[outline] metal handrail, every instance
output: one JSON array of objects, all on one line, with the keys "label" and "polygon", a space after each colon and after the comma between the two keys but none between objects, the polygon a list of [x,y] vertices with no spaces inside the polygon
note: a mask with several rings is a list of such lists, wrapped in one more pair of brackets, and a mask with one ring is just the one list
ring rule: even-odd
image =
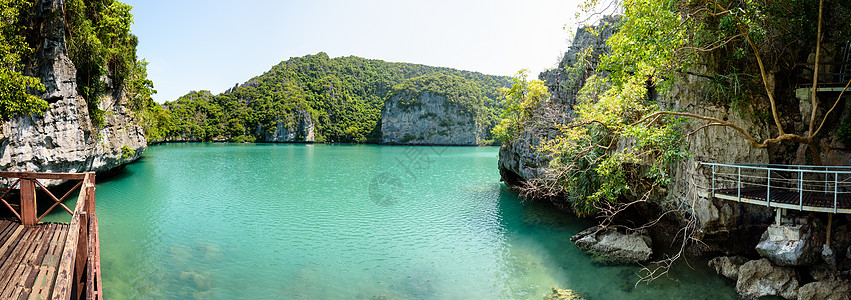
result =
[{"label": "metal handrail", "polygon": [[[799,169],[801,168],[824,169],[829,169],[833,168],[840,169],[846,169],[851,170],[851,166],[826,166],[804,165],[795,165],[781,164],[759,163],[738,163],[734,164],[726,164],[729,165],[756,166],[780,167],[794,167]],[[705,164],[711,164],[709,163],[702,163]]]},{"label": "metal handrail", "polygon": [[[724,167],[741,168],[745,169],[760,170],[766,170],[786,172],[795,172],[799,169],[793,169],[795,170],[781,168],[765,167],[760,167],[756,165],[740,164],[730,164],[712,163],[700,162],[701,165],[717,166]],[[836,173],[843,174],[851,174],[851,167],[848,171],[813,170],[801,170],[807,173],[832,174]],[[828,167],[834,167],[833,165]]]},{"label": "metal handrail", "polygon": [[[784,186],[774,186],[775,190],[778,188],[789,191],[797,192],[798,196],[797,210],[804,211],[804,191],[822,193],[827,197],[832,193],[833,199],[832,209],[835,214],[838,210],[838,195],[848,193],[839,190],[839,184],[846,182],[839,180],[840,174],[847,177],[851,176],[851,166],[819,166],[764,164],[729,164],[700,162],[700,165],[711,166],[712,175],[711,197],[716,197],[719,168],[733,168],[737,169],[735,173],[720,173],[727,176],[722,176],[721,182],[731,182],[730,178],[736,175],[736,201],[742,202],[742,169],[764,171],[767,176],[744,176],[751,178],[765,178],[765,205],[772,208],[772,181],[773,173],[796,173],[795,179],[786,179],[778,178]],[[806,173],[824,175],[824,180],[809,181],[804,179]],[[805,180],[810,188],[813,182],[824,183],[824,190],[817,190],[805,189]],[[813,206],[830,210],[831,206]],[[833,181],[828,180],[831,173],[833,177]],[[825,168],[825,170],[812,170],[819,168]],[[829,168],[842,169],[840,170],[829,170]],[[784,185],[794,183],[794,186]],[[830,186],[831,182],[833,186],[831,190]],[[789,168],[779,168],[784,166]],[[788,202],[784,205],[788,207]],[[762,184],[755,185],[764,186]]]}]

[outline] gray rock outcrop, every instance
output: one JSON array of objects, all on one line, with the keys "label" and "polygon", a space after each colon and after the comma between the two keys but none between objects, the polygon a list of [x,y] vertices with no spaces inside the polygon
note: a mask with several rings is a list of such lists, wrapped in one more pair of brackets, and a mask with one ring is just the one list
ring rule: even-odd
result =
[{"label": "gray rock outcrop", "polygon": [[715,269],[717,273],[726,277],[733,280],[737,280],[739,273],[739,268],[748,261],[748,260],[743,257],[739,256],[735,256],[731,257],[724,256],[722,257],[718,257],[711,259],[708,263],[709,266]]},{"label": "gray rock outcrop", "polygon": [[817,232],[815,224],[812,221],[805,224],[793,225],[779,225],[773,224],[769,226],[762,236],[760,241],[756,247],[757,252],[762,256],[770,260],[775,264],[781,266],[803,266],[810,265],[818,261],[817,250],[821,249],[824,242],[822,235]]},{"label": "gray rock outcrop", "polygon": [[605,228],[598,226],[594,226],[576,234],[571,239],[579,248],[591,254],[595,262],[603,264],[630,264],[648,261],[652,255],[651,242],[650,238],[646,233],[636,232],[625,234],[611,228]]},{"label": "gray rock outcrop", "polygon": [[779,296],[788,299],[795,299],[798,295],[798,290],[799,285],[798,276],[795,270],[791,268],[774,266],[769,260],[763,258],[759,260],[753,260],[746,263],[739,267],[738,275],[738,279],[736,283],[736,290],[739,295],[746,299],[757,299],[764,296]]},{"label": "gray rock outcrop", "polygon": [[[697,218],[700,236],[706,243],[699,247],[708,247],[707,251],[718,251],[718,245],[708,242],[714,240],[726,240],[729,234],[741,229],[746,224],[770,222],[774,214],[767,208],[708,198],[701,195],[704,187],[711,186],[711,170],[701,166],[699,162],[738,163],[769,163],[768,150],[754,148],[735,130],[720,126],[710,126],[694,132],[688,138],[685,147],[691,156],[673,168],[671,184],[666,187],[666,192],[653,202],[661,209],[686,209]],[[539,78],[544,81],[552,96],[535,115],[536,119],[551,119],[565,124],[574,116],[573,108],[576,103],[575,94],[582,86],[586,78],[595,73],[594,68],[599,60],[598,56],[606,51],[605,40],[617,31],[609,28],[613,22],[605,20],[592,29],[601,35],[590,34],[584,27],[578,30],[570,50],[565,55],[558,68],[541,73]],[[762,120],[749,117],[753,111],[762,111],[768,109],[759,105],[738,110],[730,106],[716,105],[706,101],[705,87],[712,68],[712,61],[692,67],[689,74],[675,81],[671,90],[664,95],[657,95],[657,101],[664,110],[683,111],[725,120],[740,127],[759,140],[770,136],[769,125]],[[526,128],[517,141],[503,145],[500,151],[499,166],[502,179],[507,183],[514,184],[539,177],[547,172],[549,161],[546,155],[537,151],[541,142],[540,137],[547,137],[546,133],[533,126]],[[689,133],[703,126],[703,122],[687,122],[681,125],[683,133]],[[594,50],[584,61],[576,59],[587,46]],[[558,207],[567,208],[562,199],[553,199]],[[769,101],[755,101],[763,104]]]},{"label": "gray rock outcrop", "polygon": [[65,38],[65,24],[61,10],[61,1],[44,1],[33,9],[42,23],[41,46],[35,53],[34,76],[40,77],[47,90],[39,96],[49,101],[49,107],[43,115],[35,115],[14,117],[0,125],[0,170],[11,171],[56,172],[107,171],[137,159],[146,150],[146,140],[142,129],[134,120],[133,113],[125,107],[126,98],[122,91],[116,90],[99,100],[99,108],[104,111],[104,122],[99,128],[93,127],[86,101],[77,93],[76,70],[67,53]]},{"label": "gray rock outcrop", "polygon": [[[617,21],[617,17],[608,17],[600,21],[597,25],[584,27],[578,29],[569,50],[564,55],[557,68],[542,72],[538,79],[544,82],[551,96],[549,100],[534,111],[534,115],[539,118],[545,119],[558,123],[568,123],[573,117],[573,107],[577,104],[575,96],[588,77],[595,73],[596,65],[599,61],[599,56],[607,51],[606,40],[616,32],[614,25]],[[547,129],[537,126],[526,126],[516,141],[501,145],[498,164],[502,180],[509,184],[513,184],[539,177],[546,172],[549,162],[549,158],[537,149],[543,141],[540,137],[546,137],[550,134]],[[577,65],[583,53],[589,46],[592,50],[587,57],[580,60],[589,64]],[[568,68],[574,68],[573,73],[568,72]],[[592,33],[599,31],[599,35]]]},{"label": "gray rock outcrop", "polygon": [[[413,95],[406,93],[392,96],[385,104],[381,120],[382,143],[389,144],[430,145],[477,145],[482,127],[478,124],[474,112],[462,112],[459,106],[453,104],[444,96],[428,92],[422,92],[417,95]],[[404,100],[412,100],[420,104],[408,107],[399,104]]]},{"label": "gray rock outcrop", "polygon": [[[264,142],[315,142],[314,129],[314,122],[309,112],[302,110],[298,110],[296,116],[295,121],[291,122],[287,122],[286,120],[278,119],[274,130],[270,132],[267,131],[264,135]],[[263,128],[259,126],[257,132],[263,132]]]},{"label": "gray rock outcrop", "polygon": [[818,281],[809,283],[803,286],[798,289],[798,300],[834,300],[851,299],[851,283],[838,280],[829,280],[827,281]]}]

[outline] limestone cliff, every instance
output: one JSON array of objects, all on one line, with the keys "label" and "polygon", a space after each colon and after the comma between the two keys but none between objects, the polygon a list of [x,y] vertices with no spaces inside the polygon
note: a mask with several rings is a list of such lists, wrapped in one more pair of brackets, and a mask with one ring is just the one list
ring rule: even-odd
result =
[{"label": "limestone cliff", "polygon": [[[573,107],[577,104],[575,98],[576,93],[582,86],[586,78],[594,74],[597,63],[601,54],[607,51],[606,41],[615,31],[613,25],[617,20],[616,16],[602,19],[598,25],[579,28],[570,47],[556,68],[542,72],[538,77],[548,88],[551,98],[534,112],[537,117],[542,117],[561,123],[567,123],[573,116]],[[502,145],[500,150],[498,163],[502,179],[510,184],[518,184],[523,181],[538,177],[544,173],[549,162],[546,155],[538,152],[537,148],[547,134],[546,130],[538,126],[527,126],[516,141]],[[580,59],[586,49],[592,49],[588,56]],[[568,73],[568,68],[575,68],[573,75]],[[599,35],[591,32],[599,32]]]},{"label": "limestone cliff", "polygon": [[262,142],[315,142],[314,127],[314,122],[310,115],[310,113],[304,110],[297,110],[296,120],[288,123],[286,120],[278,119],[276,123],[276,127],[270,131],[265,131],[259,124],[257,130],[258,136],[262,136],[264,138]]},{"label": "limestone cliff", "polygon": [[[789,213],[795,217],[783,218],[781,225],[768,225],[774,222],[775,210],[760,206],[709,198],[705,195],[712,188],[735,188],[736,181],[713,182],[711,167],[702,166],[700,162],[769,164],[813,164],[814,158],[804,145],[790,142],[772,144],[766,149],[755,148],[738,132],[725,126],[704,126],[706,122],[692,120],[679,125],[679,129],[686,137],[683,147],[690,155],[671,168],[672,181],[666,187],[652,190],[647,202],[637,201],[626,209],[618,211],[613,223],[630,226],[654,220],[649,230],[652,237],[666,243],[696,225],[691,236],[696,242],[684,249],[690,254],[711,255],[734,253],[750,257],[763,256],[758,260],[722,258],[710,262],[721,274],[737,281],[736,290],[744,298],[754,298],[771,295],[801,299],[837,297],[843,299],[848,298],[847,288],[834,293],[818,287],[844,286],[848,283],[832,278],[851,275],[851,252],[847,232],[849,217],[839,218],[810,213]],[[715,75],[724,68],[718,57],[702,54],[698,62],[672,80],[673,88],[663,92],[652,89],[645,95],[653,99],[659,110],[685,112],[713,118],[734,124],[760,141],[777,136],[779,131],[765,112],[772,112],[768,99],[760,93],[750,94],[746,105],[735,106],[734,102],[714,101],[710,87],[719,84]],[[539,77],[549,89],[552,96],[535,110],[531,119],[565,124],[574,117],[575,93],[583,84],[583,80],[596,72],[594,67],[611,32],[603,23],[592,30],[600,36],[589,36],[584,28],[579,30],[571,49],[556,69],[544,72]],[[549,159],[547,155],[536,150],[549,133],[530,124],[516,141],[503,145],[500,151],[499,166],[502,179],[510,185],[520,185],[541,177],[548,171]],[[785,73],[770,71],[765,79],[775,98],[784,131],[804,136],[812,112],[808,85],[797,82],[798,73],[785,69]],[[820,159],[825,165],[851,165],[851,153],[846,145],[851,143],[851,103],[846,96],[825,120],[825,130],[816,136],[821,145]],[[819,92],[819,98],[832,102],[840,96],[836,88],[828,87]],[[568,209],[570,201],[563,195],[546,195],[556,206]],[[608,154],[619,154],[631,141],[618,140]],[[571,59],[588,47],[595,49],[587,60]],[[824,216],[837,232],[832,237],[822,229]],[[637,199],[641,192],[620,191],[622,198],[629,200]],[[817,108],[816,116],[823,119],[827,111],[824,103]],[[741,181],[764,185],[765,181],[745,177]],[[825,61],[836,63],[836,59],[827,54]],[[747,70],[747,62],[736,66]],[[850,43],[844,53],[851,53]],[[831,243],[824,243],[826,234]],[[606,76],[605,71],[596,75]]]},{"label": "limestone cliff", "polygon": [[[479,137],[478,133],[481,129],[478,125],[473,114],[460,112],[458,107],[448,102],[446,97],[426,92],[418,96],[406,94],[393,96],[386,104],[382,114],[382,143],[389,144],[432,145],[476,145]],[[414,97],[421,105],[409,108],[401,107],[399,104],[402,99]]]},{"label": "limestone cliff", "polygon": [[[753,148],[733,130],[725,127],[713,126],[696,132],[688,138],[686,148],[693,156],[676,167],[672,183],[664,194],[654,201],[661,209],[686,206],[693,208],[704,234],[728,233],[753,220],[768,220],[771,216],[770,211],[764,208],[698,197],[698,190],[711,185],[711,175],[706,168],[701,168],[698,162],[741,163],[769,163],[767,150]],[[613,19],[606,19],[590,30],[583,28],[578,29],[572,45],[557,68],[541,73],[539,79],[544,81],[551,94],[551,99],[536,112],[538,118],[555,119],[564,124],[572,118],[575,94],[584,84],[584,79],[593,74],[600,55],[606,51],[605,40],[615,32],[611,24],[615,23]],[[695,68],[694,73],[679,80],[669,94],[658,96],[657,102],[668,110],[685,111],[726,120],[741,127],[759,139],[769,137],[769,127],[765,121],[746,117],[749,113],[737,111],[728,106],[717,106],[707,102],[702,91],[706,77],[699,75],[710,71],[712,66],[704,65]],[[535,127],[528,127],[517,141],[503,145],[500,151],[499,166],[503,180],[510,184],[517,184],[537,177],[547,170],[548,158],[536,150],[546,133]],[[683,132],[691,132],[703,124],[689,123],[684,125]],[[581,63],[577,58],[588,47],[594,50]],[[578,75],[569,76],[568,68],[580,69]],[[560,198],[553,202],[558,206],[564,206]],[[752,107],[757,110],[763,107]]]},{"label": "limestone cliff", "polygon": [[44,115],[35,115],[15,117],[0,124],[0,170],[10,171],[61,172],[106,171],[138,159],[146,148],[146,140],[142,129],[134,120],[133,113],[125,107],[126,97],[119,89],[100,100],[100,107],[104,112],[104,124],[97,129],[92,124],[86,102],[77,92],[76,69],[67,53],[64,22],[60,0],[38,3],[33,10],[40,20],[39,45],[32,60],[31,75],[40,77],[47,90],[39,95],[50,103]]},{"label": "limestone cliff", "polygon": [[482,105],[482,94],[479,88],[460,77],[438,74],[415,78],[395,87],[388,95],[381,117],[382,144],[432,145],[477,145],[484,137],[489,128],[485,128],[480,120],[484,119],[485,110]]}]

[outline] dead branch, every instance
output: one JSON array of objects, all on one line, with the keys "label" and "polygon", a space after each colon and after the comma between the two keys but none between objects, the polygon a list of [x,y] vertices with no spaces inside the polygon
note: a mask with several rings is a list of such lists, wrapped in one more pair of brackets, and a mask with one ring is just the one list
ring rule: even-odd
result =
[{"label": "dead branch", "polygon": [[835,109],[842,98],[844,92],[848,89],[851,84],[851,80],[849,80],[849,81],[844,88],[840,93],[833,105],[824,116],[817,130],[810,135],[813,136],[817,135],[822,128],[830,113]]}]

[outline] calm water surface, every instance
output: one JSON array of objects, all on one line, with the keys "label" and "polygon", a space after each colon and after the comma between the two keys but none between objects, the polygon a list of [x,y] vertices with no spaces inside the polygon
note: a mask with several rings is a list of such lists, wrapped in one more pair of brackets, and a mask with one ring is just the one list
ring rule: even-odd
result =
[{"label": "calm water surface", "polygon": [[695,270],[680,266],[669,278],[635,287],[637,267],[596,266],[568,238],[591,223],[570,218],[543,204],[523,203],[499,181],[496,147],[418,147],[345,145],[245,144],[172,144],[151,147],[141,159],[114,177],[97,182],[97,206],[100,226],[104,290],[107,299],[463,299],[541,299],[553,285],[576,290],[590,299],[735,299],[734,288],[699,262],[691,263]]}]

